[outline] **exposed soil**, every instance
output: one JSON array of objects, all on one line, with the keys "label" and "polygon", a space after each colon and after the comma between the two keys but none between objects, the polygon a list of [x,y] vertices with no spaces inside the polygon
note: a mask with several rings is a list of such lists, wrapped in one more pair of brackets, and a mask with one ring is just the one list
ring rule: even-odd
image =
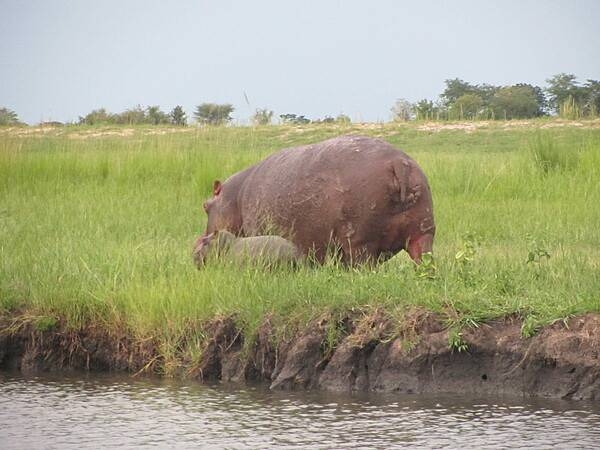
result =
[{"label": "exposed soil", "polygon": [[[207,343],[199,362],[191,363],[182,374],[203,381],[242,382],[267,381],[273,389],[320,389],[334,391],[370,391],[416,393],[508,394],[591,400],[600,399],[600,314],[589,314],[548,326],[531,338],[521,338],[521,320],[511,317],[463,330],[462,338],[468,348],[460,352],[449,347],[449,331],[435,315],[422,311],[409,314],[400,328],[382,313],[343,321],[340,340],[334,348],[327,344],[328,319],[321,318],[290,339],[275,343],[276,334],[271,319],[267,317],[254,336],[243,336],[232,318],[219,318],[206,325]],[[16,369],[28,373],[40,371],[70,370],[159,372],[161,363],[156,344],[151,341],[137,342],[123,334],[112,335],[94,327],[73,331],[38,331],[30,324],[24,324],[16,329],[0,322],[0,369]],[[245,339],[250,339],[250,345],[244,345]]]}]

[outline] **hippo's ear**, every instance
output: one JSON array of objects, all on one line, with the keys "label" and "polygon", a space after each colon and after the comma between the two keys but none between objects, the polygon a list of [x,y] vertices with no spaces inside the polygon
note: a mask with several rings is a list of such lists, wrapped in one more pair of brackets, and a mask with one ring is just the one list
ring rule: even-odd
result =
[{"label": "hippo's ear", "polygon": [[213,194],[214,196],[218,196],[220,194],[222,187],[222,185],[220,181],[219,180],[215,180],[213,184]]}]

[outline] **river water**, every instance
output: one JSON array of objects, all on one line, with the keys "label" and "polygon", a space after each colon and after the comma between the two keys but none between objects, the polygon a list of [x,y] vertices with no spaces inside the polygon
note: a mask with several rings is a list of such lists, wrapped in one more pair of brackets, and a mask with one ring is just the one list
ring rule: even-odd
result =
[{"label": "river water", "polygon": [[378,448],[600,448],[600,404],[535,399],[450,396],[384,395],[341,395],[318,392],[271,392],[263,386],[247,387],[207,386],[197,383],[95,375],[25,378],[19,375],[0,373],[0,449],[79,448],[278,448],[317,449]]}]

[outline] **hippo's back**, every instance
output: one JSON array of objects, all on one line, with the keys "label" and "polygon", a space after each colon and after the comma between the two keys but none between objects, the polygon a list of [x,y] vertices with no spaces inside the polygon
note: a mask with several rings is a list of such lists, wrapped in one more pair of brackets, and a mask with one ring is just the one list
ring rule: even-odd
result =
[{"label": "hippo's back", "polygon": [[305,252],[315,247],[321,253],[330,240],[359,246],[369,240],[369,232],[383,232],[375,228],[385,226],[384,220],[403,208],[402,203],[410,194],[413,187],[427,185],[425,177],[416,163],[408,156],[383,140],[361,136],[343,136],[311,145],[285,149],[270,156],[255,166],[244,182],[240,198],[244,234],[248,236],[260,234],[279,234],[291,240]]}]

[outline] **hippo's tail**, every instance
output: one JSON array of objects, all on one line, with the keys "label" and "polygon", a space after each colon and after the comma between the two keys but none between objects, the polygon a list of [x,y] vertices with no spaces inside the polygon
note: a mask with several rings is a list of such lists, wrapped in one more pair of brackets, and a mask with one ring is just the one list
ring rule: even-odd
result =
[{"label": "hippo's tail", "polygon": [[420,189],[420,185],[411,185],[411,172],[418,168],[410,160],[403,158],[397,158],[389,162],[388,192],[392,202],[400,206],[404,210],[409,208],[416,203],[421,194]]}]

